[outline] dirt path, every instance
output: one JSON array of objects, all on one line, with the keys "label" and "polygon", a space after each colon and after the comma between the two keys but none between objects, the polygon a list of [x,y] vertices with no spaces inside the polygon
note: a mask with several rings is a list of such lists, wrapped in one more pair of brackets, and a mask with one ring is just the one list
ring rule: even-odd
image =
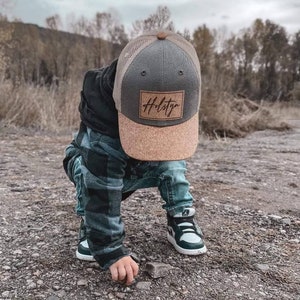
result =
[{"label": "dirt path", "polygon": [[[196,201],[198,221],[204,232],[209,253],[202,257],[185,257],[175,252],[166,241],[165,216],[157,190],[144,190],[135,193],[122,205],[127,234],[126,243],[139,255],[141,272],[136,284],[128,288],[110,282],[108,273],[100,271],[95,263],[84,263],[74,258],[79,221],[74,214],[74,189],[63,172],[61,165],[64,148],[70,140],[70,135],[57,136],[4,128],[0,128],[0,199],[1,203],[0,218],[1,229],[0,258],[0,299],[158,299],[300,299],[300,127],[296,126],[293,130],[284,132],[269,131],[257,132],[243,139],[213,141],[202,139],[196,154],[188,163],[189,169],[188,175]],[[149,263],[162,262],[173,268],[163,277],[153,279],[145,270],[145,265]]]}]

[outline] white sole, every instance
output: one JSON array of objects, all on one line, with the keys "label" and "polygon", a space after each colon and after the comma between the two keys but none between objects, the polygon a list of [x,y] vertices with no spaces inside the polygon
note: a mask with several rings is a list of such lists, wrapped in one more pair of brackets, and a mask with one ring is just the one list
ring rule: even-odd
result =
[{"label": "white sole", "polygon": [[186,255],[199,255],[203,254],[207,252],[207,249],[205,245],[200,249],[189,249],[189,250],[182,248],[179,246],[177,244],[174,238],[169,234],[167,234],[167,238],[168,240],[179,253]]},{"label": "white sole", "polygon": [[76,258],[80,260],[87,261],[95,261],[94,257],[90,255],[84,255],[78,252],[78,250],[76,250]]}]

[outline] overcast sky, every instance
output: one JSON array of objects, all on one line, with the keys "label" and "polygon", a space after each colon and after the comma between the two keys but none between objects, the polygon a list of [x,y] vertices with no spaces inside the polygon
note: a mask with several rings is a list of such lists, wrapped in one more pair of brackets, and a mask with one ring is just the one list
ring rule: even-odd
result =
[{"label": "overcast sky", "polygon": [[23,22],[37,24],[41,26],[45,26],[45,18],[55,14],[59,14],[64,24],[64,29],[66,29],[66,24],[71,15],[77,17],[84,16],[91,20],[94,17],[96,12],[109,12],[113,11],[118,17],[121,24],[125,25],[126,29],[130,30],[132,23],[136,20],[143,19],[154,13],[159,5],[165,5],[171,10],[171,17],[175,24],[175,28],[181,31],[186,28],[192,31],[198,26],[205,24],[212,29],[218,29],[226,26],[228,32],[238,32],[240,29],[249,27],[256,18],[269,19],[286,28],[289,33],[294,33],[300,30],[300,0],[195,0],[143,0],[145,1],[137,0],[8,0],[13,4],[3,12],[10,17],[14,17],[21,18]]}]

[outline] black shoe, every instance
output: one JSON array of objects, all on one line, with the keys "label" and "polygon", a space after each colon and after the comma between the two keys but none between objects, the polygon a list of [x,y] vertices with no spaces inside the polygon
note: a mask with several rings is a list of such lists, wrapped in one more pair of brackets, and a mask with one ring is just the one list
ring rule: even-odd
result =
[{"label": "black shoe", "polygon": [[187,208],[181,213],[179,213],[171,217],[172,216],[167,215],[168,221],[168,240],[174,247],[179,253],[189,255],[198,255],[206,253],[207,249],[202,239],[203,235],[199,227],[194,220],[195,208]]},{"label": "black shoe", "polygon": [[76,257],[81,260],[88,261],[95,261],[95,260],[90,251],[89,246],[87,240],[86,232],[86,228],[84,223],[84,219],[82,217],[81,221],[79,233],[79,241],[78,246],[76,252]]}]

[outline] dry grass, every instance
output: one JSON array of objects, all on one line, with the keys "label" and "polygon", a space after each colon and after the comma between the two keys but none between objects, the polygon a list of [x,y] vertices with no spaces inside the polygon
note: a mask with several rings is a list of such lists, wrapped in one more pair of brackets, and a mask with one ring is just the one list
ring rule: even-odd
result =
[{"label": "dry grass", "polygon": [[[0,120],[5,123],[23,127],[30,127],[57,132],[67,129],[73,129],[78,127],[79,121],[78,105],[80,98],[80,91],[82,83],[69,82],[62,84],[58,87],[35,86],[30,84],[22,84],[15,86],[9,81],[2,81],[0,84]],[[203,131],[208,134],[217,137],[240,137],[244,136],[248,133],[257,130],[271,129],[284,130],[290,127],[282,121],[288,119],[300,119],[300,107],[280,103],[272,104],[258,104],[247,99],[239,99],[227,94],[212,95],[208,93],[204,93],[201,105],[201,112],[200,121]]]},{"label": "dry grass", "polygon": [[65,128],[70,128],[78,125],[79,119],[78,111],[79,95],[81,84],[77,84],[70,82],[63,86],[57,87],[35,86],[31,84],[21,84],[15,87],[10,81],[4,81],[0,83],[0,92],[1,96],[0,101],[0,119],[6,123],[23,127],[30,127],[57,132]]},{"label": "dry grass", "polygon": [[286,121],[293,118],[300,119],[300,107],[295,105],[278,103],[273,104],[267,103],[263,103],[259,104],[248,99],[240,99],[225,93],[217,96],[207,95],[204,96],[201,104],[200,122],[203,131],[208,134],[217,137],[242,137],[251,132],[259,130],[271,129],[278,130],[288,130],[290,127]]}]

